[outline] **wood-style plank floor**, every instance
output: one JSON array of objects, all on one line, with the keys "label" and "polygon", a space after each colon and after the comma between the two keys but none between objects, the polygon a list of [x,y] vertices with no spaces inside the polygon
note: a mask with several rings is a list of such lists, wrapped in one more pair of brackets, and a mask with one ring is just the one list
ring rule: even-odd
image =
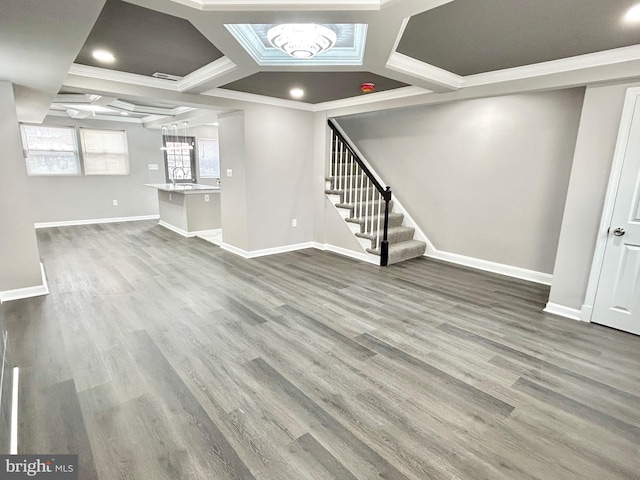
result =
[{"label": "wood-style plank floor", "polygon": [[51,290],[50,296],[6,303],[5,310],[14,360],[21,369],[19,453],[79,453],[80,479],[225,479],[300,480],[312,479],[607,480],[640,478],[640,337],[542,313],[549,288],[421,258],[384,269],[313,249],[245,261],[200,239],[185,239],[148,221],[38,230],[38,239]]}]

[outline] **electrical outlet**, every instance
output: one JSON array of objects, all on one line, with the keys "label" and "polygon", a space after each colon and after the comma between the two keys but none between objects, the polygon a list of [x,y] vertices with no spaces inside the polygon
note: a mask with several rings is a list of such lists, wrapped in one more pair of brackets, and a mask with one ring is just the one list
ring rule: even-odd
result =
[{"label": "electrical outlet", "polygon": [[159,170],[159,168],[158,164],[148,164],[148,170],[155,170],[155,171]]},{"label": "electrical outlet", "polygon": [[118,201],[117,200],[113,200],[113,202],[112,200],[113,206],[117,206],[118,205]]},{"label": "electrical outlet", "polygon": [[204,196],[204,200],[205,202],[209,202],[210,199],[208,194],[207,194],[205,195]]},{"label": "electrical outlet", "polygon": [[292,219],[292,222],[291,223],[292,227],[297,227],[297,219]]}]

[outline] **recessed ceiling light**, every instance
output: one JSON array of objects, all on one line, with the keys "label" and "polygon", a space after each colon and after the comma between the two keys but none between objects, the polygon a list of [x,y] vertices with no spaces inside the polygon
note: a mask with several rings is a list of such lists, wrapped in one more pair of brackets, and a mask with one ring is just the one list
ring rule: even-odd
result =
[{"label": "recessed ceiling light", "polygon": [[636,23],[640,22],[640,4],[637,4],[628,10],[624,17],[624,21],[628,23]]},{"label": "recessed ceiling light", "polygon": [[129,113],[125,111],[121,111],[121,115],[126,116],[130,115],[129,114]]},{"label": "recessed ceiling light", "polygon": [[92,53],[93,58],[98,61],[105,63],[113,63],[115,60],[115,56],[110,52],[106,50],[94,50]]},{"label": "recessed ceiling light", "polygon": [[304,95],[304,90],[303,90],[300,88],[294,88],[290,90],[290,94],[293,98],[298,99],[302,98]]}]

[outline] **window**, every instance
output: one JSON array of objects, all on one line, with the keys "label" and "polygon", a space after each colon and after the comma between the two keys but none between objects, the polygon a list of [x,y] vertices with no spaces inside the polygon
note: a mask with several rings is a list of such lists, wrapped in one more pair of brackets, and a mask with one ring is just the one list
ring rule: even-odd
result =
[{"label": "window", "polygon": [[129,175],[129,169],[128,154],[126,132],[118,130],[99,130],[84,128],[80,128],[80,134],[85,175]]},{"label": "window", "polygon": [[198,141],[198,153],[199,173],[201,178],[220,178],[220,167],[218,145],[218,140],[212,139],[200,138]]},{"label": "window", "polygon": [[28,175],[81,175],[75,129],[71,127],[52,127],[25,125],[21,125],[22,136]]},{"label": "window", "polygon": [[195,181],[195,168],[194,137],[167,135],[163,135],[163,148],[165,156],[165,171],[167,182],[182,183],[191,183]]}]

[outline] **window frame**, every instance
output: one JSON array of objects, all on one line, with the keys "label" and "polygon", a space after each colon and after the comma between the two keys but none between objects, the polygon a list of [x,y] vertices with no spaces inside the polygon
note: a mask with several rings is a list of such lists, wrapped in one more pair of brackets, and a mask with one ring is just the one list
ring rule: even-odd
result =
[{"label": "window frame", "polygon": [[[204,138],[197,138],[198,152],[197,158],[198,162],[198,174],[200,178],[215,179],[219,179],[221,176],[220,158],[219,151],[219,140],[216,138]],[[213,175],[203,174],[201,168],[201,161],[200,155],[203,150],[200,145],[201,142],[215,142],[216,146],[217,153],[216,157],[218,165],[218,175]]]},{"label": "window frame", "polygon": [[[79,142],[82,162],[82,168],[84,176],[126,176],[130,175],[130,168],[129,153],[127,133],[126,129],[112,129],[88,127],[77,127],[77,134]],[[125,173],[116,173],[112,172],[98,173],[89,173],[87,170],[87,157],[85,147],[85,139],[83,135],[83,131],[104,132],[119,132],[123,134],[124,151]]]},{"label": "window frame", "polygon": [[[83,176],[83,163],[80,154],[80,148],[76,128],[72,126],[46,125],[39,125],[24,123],[20,123],[20,129],[26,170],[28,176],[41,177],[72,177]],[[44,128],[54,130],[72,130],[71,138],[73,139],[73,150],[69,151],[63,150],[44,150],[29,148],[28,135],[26,131],[31,128]],[[50,172],[35,172],[30,169],[29,152],[56,152],[73,153],[77,168],[75,172],[54,173]]]}]

